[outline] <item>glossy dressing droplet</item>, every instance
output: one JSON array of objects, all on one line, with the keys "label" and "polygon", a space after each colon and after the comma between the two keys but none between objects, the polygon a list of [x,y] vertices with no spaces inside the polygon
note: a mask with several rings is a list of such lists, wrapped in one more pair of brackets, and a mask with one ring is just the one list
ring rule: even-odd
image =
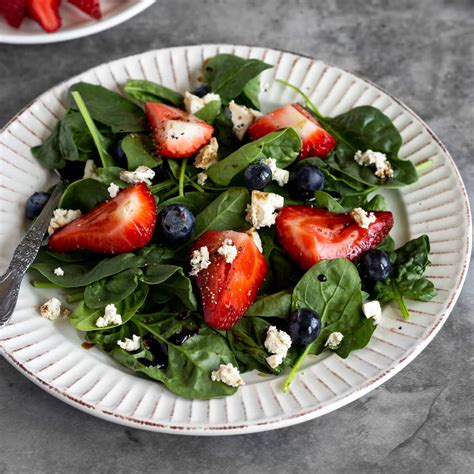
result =
[{"label": "glossy dressing droplet", "polygon": [[321,275],[318,275],[318,280],[322,282],[328,281],[327,280],[327,276],[323,274],[319,274]]}]

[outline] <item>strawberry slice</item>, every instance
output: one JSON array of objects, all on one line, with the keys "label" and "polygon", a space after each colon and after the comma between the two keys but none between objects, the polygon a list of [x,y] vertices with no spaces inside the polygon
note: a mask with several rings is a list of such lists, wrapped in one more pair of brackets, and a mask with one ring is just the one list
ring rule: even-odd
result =
[{"label": "strawberry slice", "polygon": [[90,16],[97,19],[101,19],[100,0],[69,0],[67,1],[80,9],[85,13]]},{"label": "strawberry slice", "polygon": [[283,248],[288,254],[301,268],[305,270],[322,260],[327,260],[337,258],[346,258],[352,260],[356,258],[362,253],[376,246],[387,236],[393,225],[393,216],[391,212],[373,212],[377,220],[370,224],[367,229],[360,227],[350,214],[338,214],[322,209],[316,209],[300,205],[285,207],[281,209],[276,219],[276,231],[279,242]]},{"label": "strawberry slice", "polygon": [[19,28],[22,22],[26,15],[27,9],[27,0],[0,0],[0,13],[4,16],[6,20],[9,25],[15,28]]},{"label": "strawberry slice", "polygon": [[154,141],[158,153],[168,158],[187,158],[195,153],[203,146],[209,142],[213,134],[214,128],[204,121],[175,107],[155,102],[145,102],[145,109],[151,128]]},{"label": "strawberry slice", "polygon": [[156,220],[156,206],[154,197],[145,184],[141,183],[129,187],[119,193],[115,198],[108,200],[54,233],[49,239],[49,248],[56,252],[67,252],[79,250],[89,250],[93,252],[109,254],[122,253],[138,249],[146,245],[152,237]]},{"label": "strawberry slice", "polygon": [[61,24],[59,13],[60,0],[27,0],[27,7],[28,15],[32,18],[47,32],[52,32],[56,31],[60,28]]},{"label": "strawberry slice", "polygon": [[[248,308],[254,301],[266,275],[267,269],[267,261],[248,234],[232,231],[214,231],[210,230],[203,234],[193,245],[193,250],[198,250],[202,247],[207,247],[209,254],[210,265],[206,268],[199,271],[196,276],[196,281],[201,295],[204,317],[207,324],[217,329],[226,330],[232,327],[244,314]],[[226,241],[231,241],[237,249],[237,255],[231,263],[218,251]]]},{"label": "strawberry slice", "polygon": [[302,145],[299,158],[316,157],[324,158],[333,150],[336,144],[336,140],[325,130],[320,125],[316,119],[298,104],[290,104],[278,108],[262,117],[253,123],[248,131],[250,137],[254,140],[273,132],[285,128],[294,128],[298,133],[302,140]]}]

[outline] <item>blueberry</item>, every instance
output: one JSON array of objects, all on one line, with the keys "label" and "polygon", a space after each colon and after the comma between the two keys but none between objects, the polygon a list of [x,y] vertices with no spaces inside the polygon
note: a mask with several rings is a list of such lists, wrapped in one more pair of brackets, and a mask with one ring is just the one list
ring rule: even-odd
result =
[{"label": "blueberry", "polygon": [[271,182],[272,178],[272,172],[269,166],[262,162],[257,162],[259,163],[252,164],[248,166],[244,173],[244,179],[246,184],[248,188],[258,190],[262,189]]},{"label": "blueberry", "polygon": [[186,207],[182,205],[174,204],[166,207],[159,213],[157,221],[157,227],[159,235],[169,244],[175,244],[187,241],[191,236],[194,230],[196,222],[194,214]]},{"label": "blueberry", "polygon": [[30,196],[26,202],[25,206],[25,210],[26,216],[29,220],[33,220],[35,218],[40,214],[50,197],[50,194],[45,192],[35,192]]},{"label": "blueberry", "polygon": [[289,190],[292,197],[297,200],[306,201],[310,201],[314,200],[314,191],[321,190],[324,186],[324,175],[320,169],[310,165],[304,165],[295,170],[290,173],[289,184]]},{"label": "blueberry", "polygon": [[294,345],[307,345],[314,341],[319,335],[321,328],[321,323],[320,316],[315,312],[309,309],[299,309],[290,314],[287,327],[289,334]]},{"label": "blueberry", "polygon": [[198,96],[198,97],[202,97],[209,93],[210,91],[208,86],[204,84],[202,84],[192,91],[192,94]]},{"label": "blueberry", "polygon": [[376,281],[384,280],[389,276],[391,269],[391,262],[389,256],[384,251],[377,249],[372,249],[363,254],[360,260],[360,265],[362,277],[369,280]]},{"label": "blueberry", "polygon": [[115,148],[115,154],[119,161],[126,161],[126,156],[123,150],[122,145],[122,140],[121,140],[117,142]]}]

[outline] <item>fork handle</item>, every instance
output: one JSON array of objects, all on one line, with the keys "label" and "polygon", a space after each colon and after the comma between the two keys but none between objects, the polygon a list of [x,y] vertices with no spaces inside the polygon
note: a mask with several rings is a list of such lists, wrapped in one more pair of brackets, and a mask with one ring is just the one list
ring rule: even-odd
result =
[{"label": "fork handle", "polygon": [[21,284],[24,274],[21,272],[16,272],[10,269],[8,269],[6,273],[0,277],[0,329],[7,324],[15,308],[17,301]]}]

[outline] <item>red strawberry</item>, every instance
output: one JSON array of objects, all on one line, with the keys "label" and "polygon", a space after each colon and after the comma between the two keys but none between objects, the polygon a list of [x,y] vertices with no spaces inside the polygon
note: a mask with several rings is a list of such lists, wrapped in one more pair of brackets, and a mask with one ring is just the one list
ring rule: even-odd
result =
[{"label": "red strawberry", "polygon": [[138,249],[146,245],[152,237],[156,220],[156,206],[154,196],[143,182],[129,187],[119,193],[115,198],[108,200],[56,232],[49,239],[49,248],[56,252],[69,252],[79,250],[88,250],[99,253],[111,254],[128,252]]},{"label": "red strawberry", "polygon": [[280,107],[264,116],[253,123],[248,131],[250,137],[254,140],[275,131],[285,128],[292,127],[297,131],[302,140],[302,145],[300,153],[300,159],[311,157],[317,157],[324,158],[333,150],[336,144],[336,140],[325,130],[321,127],[316,119],[298,104],[291,104]]},{"label": "red strawberry", "polygon": [[[249,234],[232,231],[210,231],[204,233],[193,245],[193,250],[198,250],[202,247],[207,247],[211,264],[206,268],[199,271],[196,276],[196,281],[201,295],[204,317],[207,324],[217,329],[226,330],[232,327],[244,314],[248,308],[254,301],[266,275],[267,269],[267,263],[263,254],[259,251]],[[225,257],[219,253],[219,249],[227,239],[231,240],[237,251],[237,255],[232,263],[227,263]]]},{"label": "red strawberry", "polygon": [[28,15],[32,18],[47,32],[53,32],[59,29],[61,25],[61,21],[59,13],[60,0],[27,0]]},{"label": "red strawberry", "polygon": [[151,128],[153,137],[158,153],[168,158],[187,158],[195,153],[211,139],[214,130],[212,126],[200,119],[177,108],[156,102],[145,102],[145,109]]},{"label": "red strawberry", "polygon": [[391,212],[374,212],[376,219],[366,230],[358,225],[350,214],[338,214],[322,209],[316,209],[300,205],[285,207],[281,209],[276,219],[276,231],[280,244],[292,259],[303,269],[307,269],[322,260],[338,258],[346,258],[353,260],[362,253],[376,246],[387,236],[393,225],[393,217]]},{"label": "red strawberry", "polygon": [[90,16],[100,20],[101,16],[100,4],[99,0],[68,0],[68,2],[74,5]]},{"label": "red strawberry", "polygon": [[4,16],[6,20],[9,25],[15,28],[19,28],[22,22],[26,15],[27,1],[25,0],[0,0],[0,13]]}]

